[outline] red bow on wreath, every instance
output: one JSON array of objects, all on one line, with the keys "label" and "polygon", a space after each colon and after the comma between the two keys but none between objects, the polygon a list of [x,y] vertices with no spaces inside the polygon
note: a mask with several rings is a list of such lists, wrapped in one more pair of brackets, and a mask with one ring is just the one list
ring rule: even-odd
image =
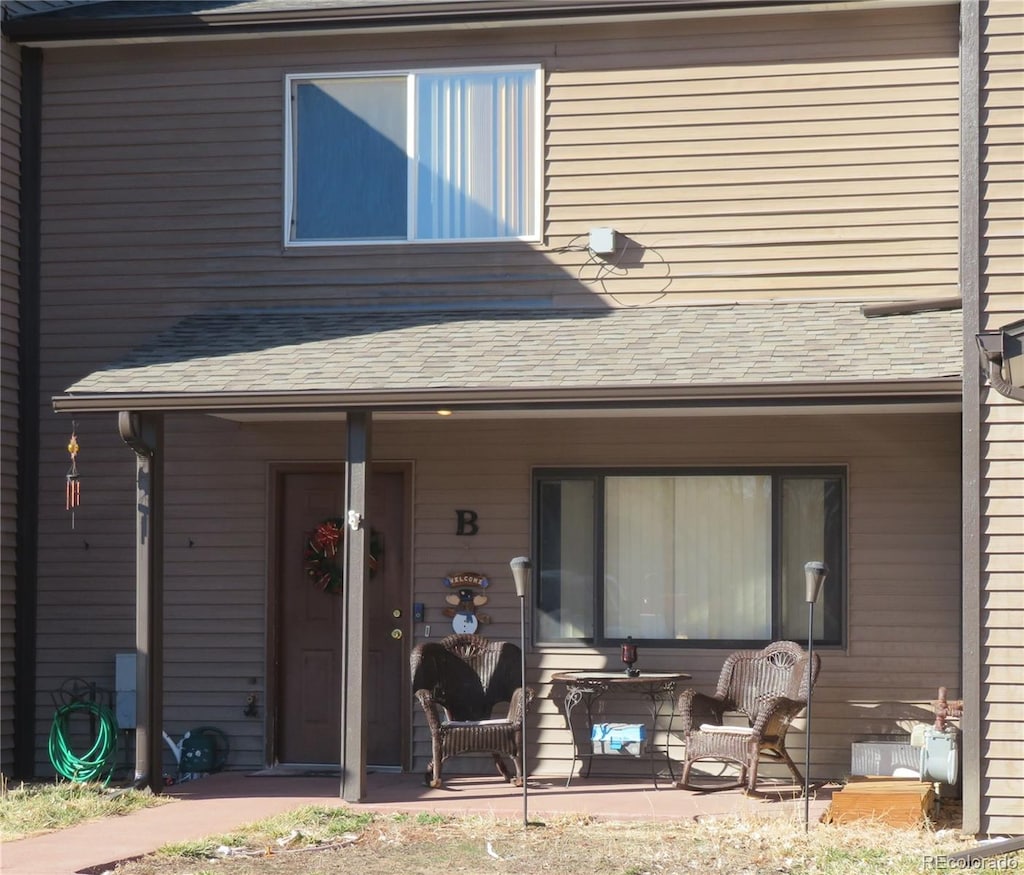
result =
[{"label": "red bow on wreath", "polygon": [[[303,556],[305,573],[324,591],[337,592],[341,590],[343,579],[343,571],[336,559],[343,543],[345,521],[340,518],[328,518],[319,524],[307,537]],[[377,569],[378,563],[376,556],[381,554],[379,534],[371,529],[370,540],[369,572],[372,576]]]},{"label": "red bow on wreath", "polygon": [[341,540],[342,532],[339,526],[333,522],[329,521],[319,525],[314,532],[313,542],[317,548],[324,551],[330,556],[336,555],[338,546]]}]

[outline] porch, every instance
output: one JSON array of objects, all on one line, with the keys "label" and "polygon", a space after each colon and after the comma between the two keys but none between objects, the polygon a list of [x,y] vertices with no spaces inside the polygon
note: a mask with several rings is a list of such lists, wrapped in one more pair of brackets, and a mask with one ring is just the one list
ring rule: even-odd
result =
[{"label": "porch", "polygon": [[[475,572],[490,578],[487,636],[519,641],[521,605],[508,580],[509,558],[535,549],[534,493],[542,484],[566,519],[595,522],[565,541],[575,552],[553,565],[531,596],[526,676],[537,692],[534,738],[537,773],[556,772],[573,755],[555,675],[616,667],[620,633],[640,632],[643,671],[685,672],[696,689],[713,689],[727,649],[749,642],[804,635],[803,563],[825,558],[833,571],[813,774],[838,777],[848,765],[851,740],[892,731],[919,714],[932,690],[956,677],[958,650],[935,639],[934,630],[959,628],[959,436],[956,313],[916,314],[883,320],[867,320],[855,304],[756,308],[666,308],[664,313],[434,314],[275,314],[195,315],[133,364],[112,366],[73,386],[54,406],[69,412],[118,412],[123,437],[139,454],[137,477],[115,481],[122,500],[137,511],[136,651],[148,657],[139,666],[136,771],[159,785],[166,754],[155,726],[177,733],[213,721],[232,738],[232,767],[254,770],[267,763],[335,762],[342,737],[346,779],[360,778],[367,761],[416,769],[411,800],[431,804],[417,781],[429,750],[425,724],[412,709],[407,650],[451,627],[442,584],[452,573]],[[704,567],[669,573],[670,559],[703,553],[675,540],[679,531],[699,540],[696,526],[666,525],[682,498],[656,513],[640,491],[621,501],[622,543],[674,545],[656,568],[619,549],[613,576],[587,566],[603,533],[604,478],[642,471],[674,479],[710,471],[714,477],[757,477],[744,573]],[[830,488],[829,531],[850,536],[850,562],[835,538],[834,557],[823,553],[824,523],[813,530],[819,543],[790,544],[793,575],[782,569],[784,474],[816,491]],[[342,514],[346,519],[343,597],[310,585],[301,559],[311,529]],[[706,357],[706,348],[745,349],[764,323],[801,342],[765,346],[736,386]],[[453,336],[502,360],[474,360],[471,385],[441,356],[422,385],[391,365],[450,349]],[[385,466],[401,480],[394,489],[397,524],[383,532],[381,475]],[[716,556],[735,556],[735,537],[699,503],[698,517],[718,535]],[[389,330],[380,373],[365,369],[363,340]],[[756,581],[750,599],[729,592],[714,611],[704,609],[725,579]],[[655,374],[618,372],[638,347],[660,362]],[[212,390],[207,359],[247,376]],[[811,375],[805,338],[823,338],[822,325],[833,332]],[[533,800],[540,815],[549,794],[562,807],[584,787],[557,793],[557,781]],[[376,528],[384,545],[372,587],[367,553]],[[751,617],[720,630],[710,621],[734,617],[737,601],[751,607]],[[896,356],[884,385],[873,357],[878,349]],[[281,337],[301,339],[302,376]],[[379,798],[358,782],[341,793],[349,800]],[[907,337],[916,344],[909,371],[899,370]],[[614,603],[595,582],[615,579]],[[369,751],[366,741],[382,742],[389,728],[387,751]],[[124,579],[112,603],[130,604]],[[678,594],[656,583],[680,578]],[[325,368],[331,375],[321,389],[313,378]],[[193,331],[209,355],[195,356]],[[338,388],[338,373],[361,382]],[[537,372],[520,372],[535,357]]]},{"label": "porch", "polygon": [[[522,818],[524,807],[522,790],[504,782],[497,774],[446,776],[442,789],[426,787],[421,773],[373,772],[372,767],[367,776],[367,796],[361,803],[345,803],[340,797],[338,776],[319,773],[300,774],[283,769],[266,773],[225,772],[169,788],[167,795],[194,802],[231,799],[242,808],[276,807],[280,800],[292,800],[295,805],[344,805],[374,811],[412,813],[428,812],[443,815],[475,815]],[[574,778],[568,788],[563,775],[546,775],[529,777],[526,796],[529,821],[564,815],[583,815],[606,820],[677,820],[720,815],[753,814],[804,817],[803,789],[785,781],[762,781],[756,794],[746,795],[739,790],[700,792],[677,789],[666,780],[659,779],[657,788],[649,776]],[[838,784],[811,790],[810,819],[814,822],[824,813]]]}]

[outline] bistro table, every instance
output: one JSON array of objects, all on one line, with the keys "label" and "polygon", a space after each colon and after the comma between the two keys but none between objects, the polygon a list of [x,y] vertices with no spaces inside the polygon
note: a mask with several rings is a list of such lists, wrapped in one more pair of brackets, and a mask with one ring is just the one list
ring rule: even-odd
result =
[{"label": "bistro table", "polygon": [[[665,748],[665,761],[670,777],[674,780],[669,749],[674,709],[672,702],[677,682],[691,679],[690,674],[675,672],[662,672],[650,671],[631,676],[624,672],[581,671],[556,673],[552,677],[552,682],[565,684],[566,688],[564,703],[566,720],[573,740],[573,762],[566,783],[567,788],[572,780],[577,760],[584,760],[582,776],[588,778],[593,758],[609,754],[595,754],[591,737],[593,726],[593,704],[603,696],[635,694],[648,700],[651,718],[651,731],[650,748],[646,756],[650,761],[654,787],[658,788],[658,771],[655,764],[661,760],[655,754],[653,742],[663,705],[668,702],[669,718]],[[586,752],[581,752],[573,726],[573,711],[581,703],[585,706],[588,738]]]}]

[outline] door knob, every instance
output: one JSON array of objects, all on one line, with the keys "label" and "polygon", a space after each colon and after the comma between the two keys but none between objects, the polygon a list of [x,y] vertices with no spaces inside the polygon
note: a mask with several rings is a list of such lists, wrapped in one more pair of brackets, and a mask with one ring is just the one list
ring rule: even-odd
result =
[{"label": "door knob", "polygon": [[403,630],[396,628],[391,631],[391,637],[396,640],[400,640],[403,636]]}]

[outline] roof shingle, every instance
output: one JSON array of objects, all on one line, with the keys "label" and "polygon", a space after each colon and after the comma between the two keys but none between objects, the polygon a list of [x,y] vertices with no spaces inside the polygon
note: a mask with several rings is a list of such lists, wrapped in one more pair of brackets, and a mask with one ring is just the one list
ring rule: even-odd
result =
[{"label": "roof shingle", "polygon": [[868,319],[857,304],[822,302],[669,307],[612,310],[458,311],[249,310],[198,313],[187,317],[140,349],[69,386],[67,396],[109,396],[150,394],[285,394],[488,390],[705,387],[917,381],[958,378],[961,370],[961,315],[959,311],[926,312]]}]

